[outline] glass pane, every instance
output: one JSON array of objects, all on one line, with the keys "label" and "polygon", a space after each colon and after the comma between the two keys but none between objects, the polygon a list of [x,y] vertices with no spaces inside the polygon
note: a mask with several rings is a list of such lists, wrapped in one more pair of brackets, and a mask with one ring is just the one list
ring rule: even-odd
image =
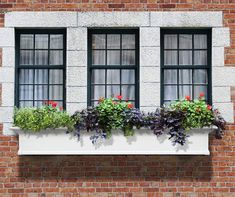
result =
[{"label": "glass pane", "polygon": [[135,51],[122,51],[122,65],[135,65]]},{"label": "glass pane", "polygon": [[21,101],[20,100],[19,105],[20,108],[25,107],[32,107],[33,105],[33,101]]},{"label": "glass pane", "polygon": [[50,73],[49,76],[50,74],[49,79],[49,83],[52,84],[63,84],[63,70],[51,69],[49,73]]},{"label": "glass pane", "polygon": [[92,83],[97,84],[105,84],[105,70],[103,69],[95,69],[97,70],[92,70],[92,75],[91,77]]},{"label": "glass pane", "polygon": [[39,50],[35,51],[35,65],[48,65],[48,51],[46,50],[47,51],[43,50]]},{"label": "glass pane", "polygon": [[107,88],[107,98],[113,97],[117,97],[115,96],[120,95],[120,86],[118,85],[108,85]]},{"label": "glass pane", "polygon": [[196,34],[198,35],[194,35],[194,48],[197,49],[206,49],[207,47],[207,35],[205,34]]},{"label": "glass pane", "polygon": [[120,34],[108,34],[107,37],[107,48],[110,49],[120,49]]},{"label": "glass pane", "polygon": [[105,65],[105,52],[104,50],[100,51],[101,50],[97,51],[99,50],[93,50],[92,55],[92,64],[95,65]]},{"label": "glass pane", "polygon": [[108,52],[107,50],[107,65],[120,65],[120,51],[113,50],[109,50]]},{"label": "glass pane", "polygon": [[50,85],[49,90],[49,99],[52,100],[63,100],[63,86],[61,85]]},{"label": "glass pane", "polygon": [[63,35],[59,34],[52,35],[51,33],[50,38],[50,49],[63,49]]},{"label": "glass pane", "polygon": [[104,34],[93,34],[92,37],[92,49],[105,49],[105,43],[106,35]]},{"label": "glass pane", "polygon": [[135,100],[135,86],[133,85],[122,85],[122,92],[123,100],[127,100],[125,99],[131,100]]},{"label": "glass pane", "polygon": [[33,84],[33,70],[31,69],[20,69],[19,74],[19,83],[22,84]]},{"label": "glass pane", "polygon": [[47,84],[48,82],[48,70],[46,69],[36,69],[35,72],[35,84]]},{"label": "glass pane", "polygon": [[48,34],[36,34],[35,37],[35,48],[38,49],[48,49]]},{"label": "glass pane", "polygon": [[194,83],[199,84],[207,84],[208,82],[207,74],[207,70],[203,69],[197,69],[195,70],[194,71]]},{"label": "glass pane", "polygon": [[125,49],[135,49],[135,34],[123,34],[122,37],[122,48]]},{"label": "glass pane", "polygon": [[177,35],[175,34],[165,34],[164,37],[164,48],[167,49],[177,49]]},{"label": "glass pane", "polygon": [[194,51],[194,65],[207,65],[207,51]]},{"label": "glass pane", "polygon": [[91,98],[94,100],[99,100],[99,98],[103,97],[104,99],[105,95],[105,86],[101,85],[103,86],[92,86]]},{"label": "glass pane", "polygon": [[47,100],[48,98],[48,86],[46,85],[35,85],[34,90],[34,99],[37,100]]},{"label": "glass pane", "polygon": [[164,84],[177,84],[177,70],[175,70],[165,69],[164,72]]},{"label": "glass pane", "polygon": [[33,85],[20,85],[19,95],[19,99],[22,100],[33,100]]},{"label": "glass pane", "polygon": [[190,96],[192,99],[192,86],[185,85],[183,86],[179,86],[179,98],[180,100],[185,98],[185,96]]},{"label": "glass pane", "polygon": [[178,98],[177,95],[177,86],[164,86],[164,100],[176,100]]},{"label": "glass pane", "polygon": [[179,48],[182,49],[192,49],[192,35],[188,34],[180,34],[179,37]]},{"label": "glass pane", "polygon": [[23,65],[33,65],[33,51],[31,50],[20,50],[20,64]]},{"label": "glass pane", "polygon": [[21,34],[20,37],[20,48],[23,49],[33,49],[34,45],[33,42],[34,36],[30,34]]},{"label": "glass pane", "polygon": [[120,84],[120,70],[118,69],[108,69],[107,72],[107,84]]},{"label": "glass pane", "polygon": [[57,50],[59,51],[50,51],[50,65],[63,65],[63,51],[61,50]]},{"label": "glass pane", "polygon": [[178,64],[177,61],[177,51],[165,51],[164,54],[164,64],[167,65],[177,65]]},{"label": "glass pane", "polygon": [[122,82],[120,83],[125,84],[134,84],[135,82],[135,70],[129,70],[125,69],[123,70],[122,71]]},{"label": "glass pane", "polygon": [[205,97],[205,100],[207,100],[207,86],[194,86],[194,99],[198,99],[200,95],[200,93],[204,93]]},{"label": "glass pane", "polygon": [[179,51],[179,65],[192,65],[192,51]]},{"label": "glass pane", "polygon": [[179,70],[179,84],[192,84],[192,70],[190,69],[182,69],[184,70]]},{"label": "glass pane", "polygon": [[35,101],[34,104],[35,107],[40,107],[46,104],[45,103],[44,101]]}]

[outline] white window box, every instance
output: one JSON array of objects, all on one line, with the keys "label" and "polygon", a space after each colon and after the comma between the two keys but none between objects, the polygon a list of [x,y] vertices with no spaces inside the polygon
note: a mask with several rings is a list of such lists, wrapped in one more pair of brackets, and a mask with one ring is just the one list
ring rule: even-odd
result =
[{"label": "white window box", "polygon": [[19,134],[19,148],[18,155],[210,155],[208,144],[209,144],[209,133],[213,130],[209,128],[201,129],[192,129],[189,133],[190,136],[187,142],[184,146],[178,145],[173,146],[171,141],[168,139],[169,135],[164,135],[157,137],[149,130],[136,130],[134,136],[130,137],[125,137],[122,131],[113,131],[112,137],[97,145],[93,145],[90,139],[91,133],[83,131],[79,142],[73,133],[66,134],[66,129],[61,128],[59,129],[43,131],[39,133],[30,133],[24,132],[16,127],[11,128]]}]

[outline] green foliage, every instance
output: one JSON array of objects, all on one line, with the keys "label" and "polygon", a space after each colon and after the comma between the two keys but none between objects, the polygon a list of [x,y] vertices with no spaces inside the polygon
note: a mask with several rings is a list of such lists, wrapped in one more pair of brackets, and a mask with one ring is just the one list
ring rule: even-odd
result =
[{"label": "green foliage", "polygon": [[186,97],[184,100],[173,103],[170,107],[170,108],[175,109],[181,111],[185,113],[185,117],[183,121],[183,127],[187,130],[188,130],[192,128],[201,128],[207,126],[211,126],[214,120],[214,115],[212,109],[212,107],[206,103],[203,96],[198,99],[199,100],[190,101],[190,98]]},{"label": "green foliage", "polygon": [[111,135],[111,131],[112,129],[123,128],[123,122],[124,122],[122,114],[125,110],[133,107],[133,105],[131,103],[122,101],[121,102],[122,96],[117,96],[117,99],[113,98],[103,99],[101,98],[99,102],[99,104],[96,108],[97,111],[99,115],[99,119],[98,122],[102,130],[106,132],[107,137],[110,137]]},{"label": "green foliage", "polygon": [[23,130],[27,131],[36,132],[50,128],[53,129],[61,127],[67,127],[68,130],[73,130],[75,122],[75,120],[68,115],[65,111],[59,109],[59,108],[50,105],[46,106],[43,106],[39,108],[27,107],[25,108],[15,109],[14,116],[14,125],[19,127]]}]

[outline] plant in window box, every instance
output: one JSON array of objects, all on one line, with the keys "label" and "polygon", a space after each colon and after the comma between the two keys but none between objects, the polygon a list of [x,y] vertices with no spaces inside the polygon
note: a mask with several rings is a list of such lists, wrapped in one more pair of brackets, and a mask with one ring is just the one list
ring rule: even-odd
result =
[{"label": "plant in window box", "polygon": [[57,107],[57,103],[52,101],[48,101],[44,106],[36,108],[32,107],[27,107],[18,109],[16,108],[14,112],[14,126],[16,126],[25,131],[35,132],[39,132],[46,129],[54,129],[58,128],[65,127],[70,131],[74,129],[75,120],[68,115],[63,109],[62,107]]}]

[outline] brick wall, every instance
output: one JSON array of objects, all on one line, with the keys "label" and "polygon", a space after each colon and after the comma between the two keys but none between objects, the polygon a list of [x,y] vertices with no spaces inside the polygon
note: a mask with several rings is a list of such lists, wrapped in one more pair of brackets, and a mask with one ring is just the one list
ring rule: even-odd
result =
[{"label": "brick wall", "polygon": [[[235,125],[229,125],[226,134],[222,140],[215,140],[212,136],[210,140],[211,156],[32,156],[34,157],[27,156],[17,157],[18,142],[17,137],[12,137],[0,135],[0,196],[3,197],[13,196],[17,197],[26,196],[54,197],[69,196],[98,196],[102,197],[109,196],[117,196],[150,197],[154,196],[165,197],[204,197],[208,196],[213,197],[231,197],[235,195]],[[226,48],[225,53],[225,62],[226,66],[235,66],[235,0],[108,0],[36,0],[32,1],[26,0],[0,0],[0,27],[4,25],[4,13],[10,11],[125,11],[174,11],[178,10],[209,11],[224,11],[224,25],[230,27],[231,35],[231,47]],[[231,97],[235,103],[235,87],[233,87]],[[0,123],[0,131],[2,131],[2,126]],[[0,52],[0,63],[1,61],[1,50]]]}]

